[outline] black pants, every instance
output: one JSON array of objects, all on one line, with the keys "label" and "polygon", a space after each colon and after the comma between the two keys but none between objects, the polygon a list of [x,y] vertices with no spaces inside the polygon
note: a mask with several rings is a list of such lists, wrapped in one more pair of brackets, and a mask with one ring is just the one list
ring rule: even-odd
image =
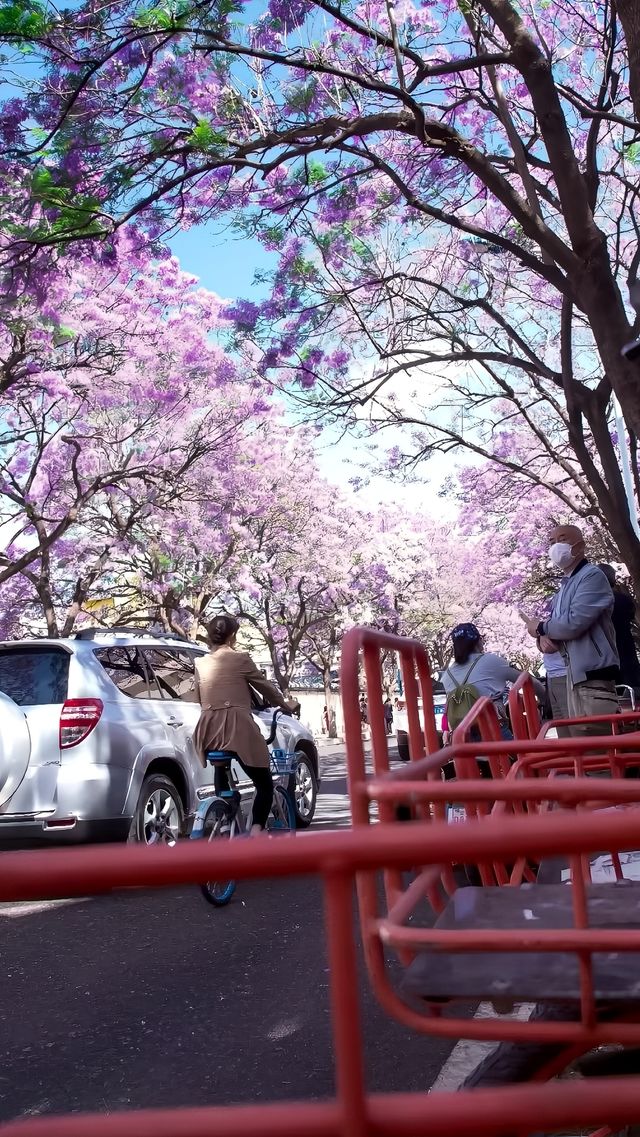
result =
[{"label": "black pants", "polygon": [[[241,767],[252,782],[256,790],[252,814],[252,824],[265,828],[273,800],[273,780],[269,768],[249,766],[238,760]],[[225,767],[216,767],[214,771],[214,783],[216,794],[230,790],[228,771]]]}]

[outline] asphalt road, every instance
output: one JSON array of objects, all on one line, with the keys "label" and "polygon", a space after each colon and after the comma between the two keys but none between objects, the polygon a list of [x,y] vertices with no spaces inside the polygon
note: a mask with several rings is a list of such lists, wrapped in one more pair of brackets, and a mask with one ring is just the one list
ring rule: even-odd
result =
[{"label": "asphalt road", "polygon": [[[229,907],[217,911],[206,904],[197,889],[116,895],[70,903],[0,907],[0,969],[4,1028],[0,1045],[0,1120],[40,1113],[323,1097],[334,1093],[328,986],[320,887],[312,878],[242,883]],[[368,1087],[377,1090],[425,1090],[433,1083],[450,1050],[450,1044],[410,1033],[388,1019],[377,1006],[363,972],[361,987]],[[325,779],[319,804],[317,828],[349,824],[343,754],[335,751],[325,761]]]}]

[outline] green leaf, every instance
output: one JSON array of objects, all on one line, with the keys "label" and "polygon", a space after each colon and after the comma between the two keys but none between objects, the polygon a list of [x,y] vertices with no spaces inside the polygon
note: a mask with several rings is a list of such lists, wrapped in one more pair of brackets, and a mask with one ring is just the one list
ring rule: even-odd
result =
[{"label": "green leaf", "polygon": [[624,154],[627,159],[635,165],[640,165],[640,143],[634,142],[624,148]]},{"label": "green leaf", "polygon": [[317,81],[312,78],[298,85],[289,87],[286,93],[287,101],[294,110],[301,111],[305,111],[309,108],[316,93],[317,87]]},{"label": "green leaf", "polygon": [[45,193],[49,192],[53,184],[52,176],[49,170],[45,168],[40,167],[34,171],[32,178],[32,192],[36,195],[40,196]]},{"label": "green leaf", "polygon": [[142,28],[149,29],[167,30],[171,29],[174,23],[174,16],[167,8],[153,7],[142,11],[138,14],[134,21],[135,25]]},{"label": "green leaf", "polygon": [[317,275],[316,268],[312,261],[303,257],[302,255],[298,255],[291,261],[291,276],[308,280],[312,279]]},{"label": "green leaf", "polygon": [[208,121],[204,119],[200,119],[189,135],[187,141],[192,146],[197,150],[208,151],[218,148],[226,143],[226,135],[222,132],[215,130]]},{"label": "green leaf", "polygon": [[69,188],[55,184],[51,173],[46,167],[38,167],[33,173],[31,183],[31,190],[34,200],[41,203],[46,207],[63,207],[67,204],[69,197]]},{"label": "green leaf", "polygon": [[324,181],[328,176],[328,172],[323,164],[316,159],[309,160],[307,165],[308,171],[308,183],[311,185],[317,185]]},{"label": "green leaf", "polygon": [[285,229],[280,226],[272,226],[274,227],[269,227],[264,230],[262,235],[264,239],[271,243],[278,245],[284,241],[285,237]]},{"label": "green leaf", "polygon": [[34,38],[41,37],[46,31],[49,26],[50,21],[44,6],[35,0],[13,0],[13,2],[0,3],[0,36]]}]

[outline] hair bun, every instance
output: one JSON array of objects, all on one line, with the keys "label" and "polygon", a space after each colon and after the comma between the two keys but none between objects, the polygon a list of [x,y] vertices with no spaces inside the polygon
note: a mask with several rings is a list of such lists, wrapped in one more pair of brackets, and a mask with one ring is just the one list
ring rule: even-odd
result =
[{"label": "hair bun", "polygon": [[232,637],[239,630],[239,623],[237,619],[227,614],[222,614],[212,619],[207,627],[209,643],[213,646],[218,646],[224,643]]}]

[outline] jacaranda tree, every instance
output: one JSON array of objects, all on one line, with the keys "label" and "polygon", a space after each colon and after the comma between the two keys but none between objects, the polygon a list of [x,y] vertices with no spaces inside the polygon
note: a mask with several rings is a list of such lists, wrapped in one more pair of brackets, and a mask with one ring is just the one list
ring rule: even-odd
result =
[{"label": "jacaranda tree", "polygon": [[[575,462],[639,587],[640,547],[631,522],[610,421],[612,393],[621,405],[633,445],[640,432],[638,368],[619,353],[636,330],[625,299],[640,260],[638,216],[640,25],[635,0],[591,0],[583,5],[538,0],[453,0],[403,1],[270,0],[260,15],[239,0],[87,3],[60,12],[37,0],[25,0],[11,7],[1,29],[7,41],[37,53],[30,92],[4,106],[4,250],[10,287],[18,288],[69,241],[110,243],[117,228],[132,221],[151,239],[185,226],[226,218],[258,236],[281,256],[267,303],[236,305],[236,326],[264,346],[262,370],[323,407],[352,409],[373,401],[375,413],[417,426],[419,446],[479,444],[491,458],[487,437],[505,399],[545,447]],[[429,406],[413,416],[395,377],[413,371],[418,385],[435,370],[458,385],[457,405],[433,416]],[[352,363],[366,351],[371,367],[354,375]]]}]

